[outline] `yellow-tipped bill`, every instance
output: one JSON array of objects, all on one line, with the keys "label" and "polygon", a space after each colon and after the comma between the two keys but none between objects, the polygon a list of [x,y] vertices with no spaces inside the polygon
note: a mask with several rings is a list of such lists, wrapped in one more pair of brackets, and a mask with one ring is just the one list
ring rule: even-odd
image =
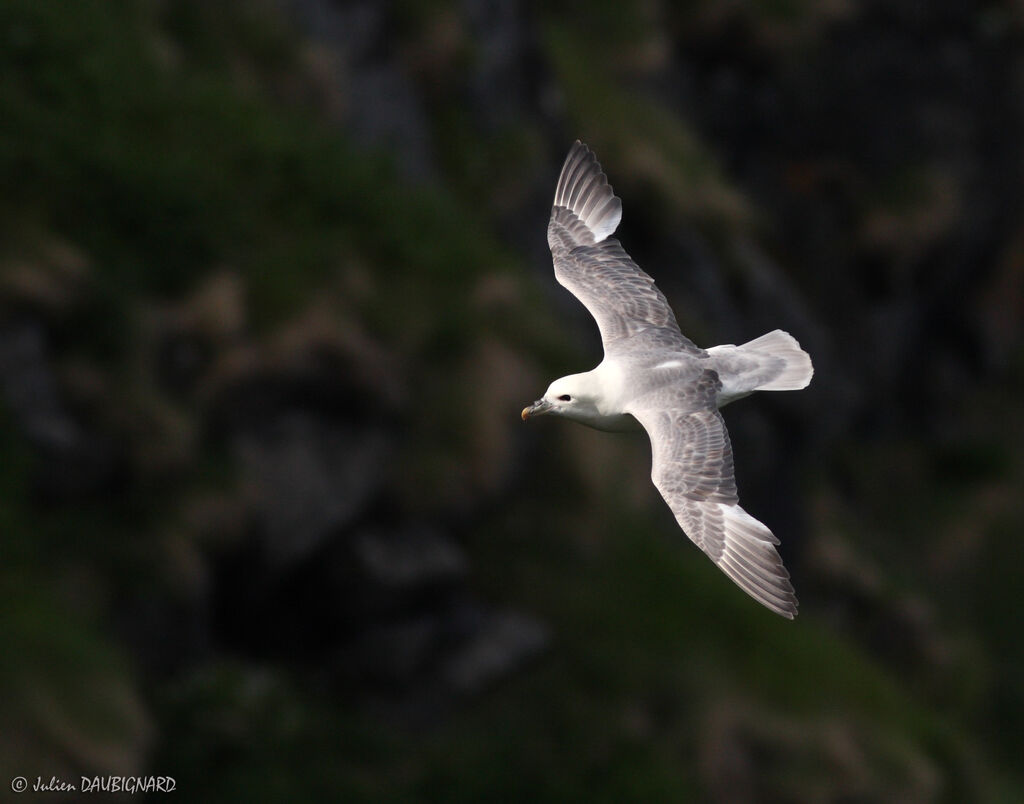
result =
[{"label": "yellow-tipped bill", "polygon": [[552,404],[543,399],[540,399],[523,409],[521,413],[521,417],[524,422],[528,420],[531,416],[540,415],[548,412],[552,408]]}]

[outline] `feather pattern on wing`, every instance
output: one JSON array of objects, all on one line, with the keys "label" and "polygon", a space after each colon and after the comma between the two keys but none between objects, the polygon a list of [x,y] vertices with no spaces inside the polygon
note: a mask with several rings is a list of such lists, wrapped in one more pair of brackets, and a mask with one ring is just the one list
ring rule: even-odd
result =
[{"label": "feather pattern on wing", "polygon": [[556,190],[548,231],[548,241],[552,252],[556,279],[582,302],[595,319],[600,330],[606,354],[657,347],[670,348],[696,355],[706,354],[681,333],[669,304],[650,276],[640,269],[616,239],[609,237],[621,220],[621,201],[614,193],[595,156],[585,145],[577,141],[566,158]]},{"label": "feather pattern on wing", "polygon": [[628,409],[648,433],[652,446],[652,480],[668,504],[681,528],[736,584],[766,607],[787,618],[795,617],[798,603],[787,572],[775,547],[779,542],[766,526],[751,516],[738,505],[731,446],[725,424],[715,405],[715,398],[721,385],[716,372],[707,370],[694,387],[668,398],[665,390],[639,399]]}]

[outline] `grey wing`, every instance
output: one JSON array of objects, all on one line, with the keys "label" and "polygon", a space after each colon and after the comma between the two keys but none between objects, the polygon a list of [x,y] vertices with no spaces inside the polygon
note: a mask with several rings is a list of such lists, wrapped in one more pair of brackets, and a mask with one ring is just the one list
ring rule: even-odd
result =
[{"label": "grey wing", "polygon": [[651,398],[639,402],[628,410],[648,432],[652,446],[652,479],[687,536],[711,558],[721,570],[754,599],[778,614],[791,619],[796,615],[798,603],[789,576],[775,547],[779,542],[767,527],[743,510],[738,503],[730,441],[724,422],[713,402],[719,383],[714,371],[707,371],[698,383],[696,392],[676,393],[673,398]]},{"label": "grey wing", "polygon": [[652,278],[639,268],[616,239],[609,237],[621,221],[621,201],[614,193],[594,154],[577,140],[566,158],[557,186],[548,231],[548,241],[552,252],[556,279],[582,302],[598,323],[606,353],[658,347],[700,355],[706,354],[681,333],[670,306]]}]

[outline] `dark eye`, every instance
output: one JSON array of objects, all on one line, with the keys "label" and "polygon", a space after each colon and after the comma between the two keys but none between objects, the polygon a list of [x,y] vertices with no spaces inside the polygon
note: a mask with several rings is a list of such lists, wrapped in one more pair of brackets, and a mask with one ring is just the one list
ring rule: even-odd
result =
[{"label": "dark eye", "polygon": [[558,397],[559,401],[570,402],[571,400],[571,396],[567,394],[563,394]]}]

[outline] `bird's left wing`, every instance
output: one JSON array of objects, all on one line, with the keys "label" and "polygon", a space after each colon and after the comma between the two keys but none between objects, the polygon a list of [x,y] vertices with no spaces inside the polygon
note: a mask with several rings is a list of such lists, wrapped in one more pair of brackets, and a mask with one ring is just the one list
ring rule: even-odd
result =
[{"label": "bird's left wing", "polygon": [[576,141],[565,160],[556,189],[548,231],[548,241],[552,252],[556,279],[582,302],[598,323],[606,354],[641,348],[659,347],[699,355],[706,354],[681,333],[669,304],[650,276],[640,269],[615,238],[611,238],[621,219],[621,201],[614,193],[594,154],[581,141]]},{"label": "bird's left wing", "polygon": [[648,432],[652,446],[652,479],[687,536],[711,558],[721,570],[754,599],[782,616],[792,619],[797,612],[798,603],[787,572],[775,547],[780,543],[766,526],[739,507],[734,474],[731,446],[724,422],[714,403],[720,384],[716,372],[708,370],[690,390],[661,389],[636,401],[628,410]]}]

